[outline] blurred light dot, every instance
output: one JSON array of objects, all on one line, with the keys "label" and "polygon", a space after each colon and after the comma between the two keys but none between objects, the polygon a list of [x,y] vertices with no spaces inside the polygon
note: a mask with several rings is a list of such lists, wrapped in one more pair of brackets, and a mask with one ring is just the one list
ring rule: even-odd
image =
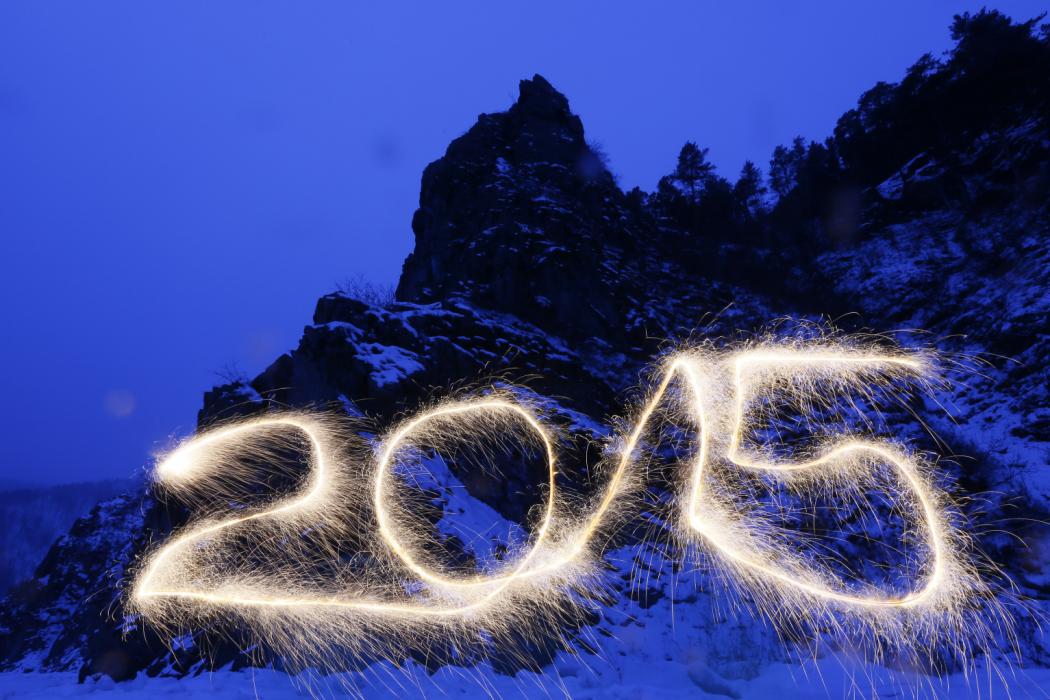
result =
[{"label": "blurred light dot", "polygon": [[120,418],[126,417],[132,414],[136,406],[136,400],[134,395],[130,391],[122,390],[112,390],[107,393],[104,398],[104,405],[106,412],[112,416]]}]

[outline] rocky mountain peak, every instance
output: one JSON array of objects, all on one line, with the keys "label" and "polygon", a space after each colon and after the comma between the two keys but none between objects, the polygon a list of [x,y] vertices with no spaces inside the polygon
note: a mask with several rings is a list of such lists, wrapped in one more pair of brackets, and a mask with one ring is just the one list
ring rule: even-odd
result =
[{"label": "rocky mountain peak", "polygon": [[529,113],[537,116],[556,117],[572,117],[567,97],[558,91],[541,75],[535,74],[532,79],[524,79],[519,82],[519,97],[517,103],[510,109]]},{"label": "rocky mountain peak", "polygon": [[581,119],[570,111],[568,99],[541,76],[535,75],[533,79],[519,81],[519,100],[506,112],[507,133],[511,138],[510,162],[552,162],[579,167],[581,157],[590,153],[584,138],[584,131]]},{"label": "rocky mountain peak", "polygon": [[[541,76],[536,75],[532,78],[519,81],[519,98],[507,111],[480,115],[477,122],[466,134],[451,142],[444,157],[431,166],[446,161],[471,161],[493,167],[499,159],[510,165],[529,163],[559,164],[573,170],[577,168],[579,159],[590,152],[584,137],[583,125],[579,117],[571,112],[568,99]],[[421,192],[421,205],[425,195]]]},{"label": "rocky mountain peak", "polygon": [[[607,251],[606,243],[624,238],[624,197],[598,154],[587,144],[581,119],[570,111],[568,99],[539,75],[521,82],[519,99],[505,112],[481,115],[474,126],[450,144],[444,156],[430,164],[423,174],[419,207],[412,220],[416,248],[405,262],[397,293],[399,301],[423,303],[465,297],[481,307],[515,314],[566,336],[593,335],[611,329],[610,292],[596,274],[587,279],[573,272],[582,264],[592,269]],[[550,314],[547,309],[572,309],[572,319]]]}]

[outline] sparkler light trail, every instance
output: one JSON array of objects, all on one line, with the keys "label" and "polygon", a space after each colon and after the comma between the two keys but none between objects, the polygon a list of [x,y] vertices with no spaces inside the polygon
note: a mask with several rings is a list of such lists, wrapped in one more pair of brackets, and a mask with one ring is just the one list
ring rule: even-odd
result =
[{"label": "sparkler light trail", "polygon": [[[962,658],[981,649],[996,622],[981,619],[973,602],[987,595],[973,552],[945,495],[933,485],[930,466],[894,443],[848,433],[782,460],[756,438],[785,415],[778,402],[815,421],[841,395],[865,396],[928,376],[930,364],[923,355],[877,351],[851,343],[761,344],[731,352],[692,348],[673,354],[661,365],[659,379],[628,430],[607,449],[605,485],[589,504],[572,503],[557,492],[558,437],[534,409],[505,392],[438,405],[394,427],[372,450],[331,417],[300,413],[272,415],[228,425],[189,439],[158,463],[156,482],[206,513],[143,560],[130,593],[130,607],[164,628],[235,616],[275,649],[309,664],[325,648],[386,649],[399,643],[426,644],[439,635],[463,642],[522,632],[543,636],[545,624],[571,615],[579,599],[601,589],[596,563],[644,478],[635,467],[657,415],[688,428],[696,443],[679,476],[677,534],[686,546],[699,548],[764,613],[780,623],[819,623],[825,630],[856,633],[875,643],[875,653],[917,653],[924,647],[948,645]],[[528,543],[485,572],[466,575],[433,560],[434,538],[416,519],[400,475],[426,455],[514,435],[547,460],[545,500]],[[907,542],[925,558],[916,568],[920,581],[901,593],[842,579],[831,566],[794,544],[786,530],[763,513],[741,478],[774,480],[794,494],[825,493],[859,505],[871,490],[885,490],[909,525]],[[290,454],[305,455],[309,472],[295,494],[261,505],[243,505],[262,469],[288,463]],[[231,498],[244,514],[228,514]]]}]

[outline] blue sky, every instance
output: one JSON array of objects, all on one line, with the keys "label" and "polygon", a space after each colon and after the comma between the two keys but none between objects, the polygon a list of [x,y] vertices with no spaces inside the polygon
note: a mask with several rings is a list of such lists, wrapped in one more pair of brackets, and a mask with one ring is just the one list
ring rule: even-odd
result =
[{"label": "blue sky", "polygon": [[[427,4],[240,2],[50,2],[7,0],[0,5],[0,227],[3,249],[0,364],[3,369],[0,481],[56,482],[131,475],[143,469],[151,451],[192,429],[203,391],[217,382],[216,371],[234,365],[252,376],[296,343],[318,297],[352,275],[393,284],[412,245],[410,225],[422,169],[483,112],[504,110],[515,98],[518,80],[540,72],[568,96],[592,140],[602,143],[623,186],[653,189],[687,139],[705,145],[723,174],[735,176],[745,158],[765,166],[772,148],[796,135],[822,139],[863,90],[880,80],[895,80],[922,52],[946,50],[951,14],[981,7],[973,2],[725,3],[609,3],[598,9],[552,2]],[[1011,0],[995,6],[1018,19],[1040,14],[1046,4]]]}]

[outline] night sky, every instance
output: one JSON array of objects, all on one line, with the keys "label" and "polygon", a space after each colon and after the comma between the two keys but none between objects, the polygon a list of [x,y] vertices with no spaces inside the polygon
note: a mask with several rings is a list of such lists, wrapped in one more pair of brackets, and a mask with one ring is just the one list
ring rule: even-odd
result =
[{"label": "night sky", "polygon": [[[662,3],[646,10],[615,2],[599,12],[538,1],[499,9],[484,3],[365,10],[347,3],[209,2],[51,2],[7,0],[0,5],[0,191],[2,367],[0,482],[54,482],[125,476],[140,472],[154,450],[192,430],[202,394],[226,367],[252,376],[296,343],[318,297],[353,275],[392,285],[412,244],[410,225],[422,169],[483,112],[503,110],[514,101],[519,79],[541,73],[566,95],[625,186],[652,190],[687,139],[706,147],[721,173],[734,179],[745,158],[766,167],[772,148],[798,135],[822,139],[863,91],[879,80],[895,81],[920,54],[948,49],[951,14],[981,8],[980,2],[763,3]],[[991,5],[1018,20],[1038,15],[1047,3],[1006,1]]]}]

